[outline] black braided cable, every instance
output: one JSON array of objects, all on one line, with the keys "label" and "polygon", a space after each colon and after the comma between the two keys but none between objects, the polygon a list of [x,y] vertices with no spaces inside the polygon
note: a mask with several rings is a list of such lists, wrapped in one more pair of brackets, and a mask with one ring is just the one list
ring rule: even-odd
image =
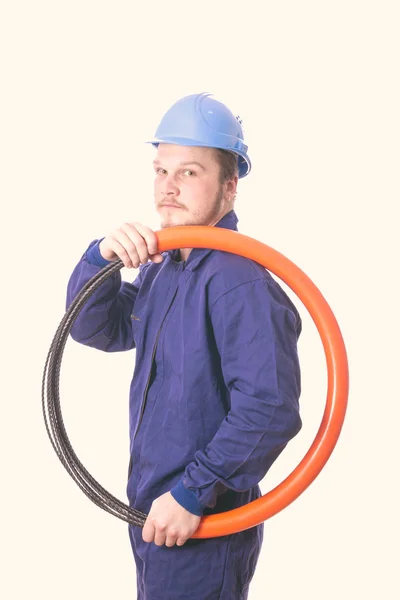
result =
[{"label": "black braided cable", "polygon": [[65,428],[60,405],[59,383],[62,357],[71,328],[83,306],[89,298],[107,278],[124,266],[122,261],[118,259],[107,265],[89,281],[85,285],[72,302],[65,314],[58,327],[46,359],[42,382],[42,408],[46,429],[51,443],[58,457],[65,468],[83,492],[99,507],[113,515],[133,525],[143,527],[147,515],[126,505],[103,488],[84,467],[73,450]]}]

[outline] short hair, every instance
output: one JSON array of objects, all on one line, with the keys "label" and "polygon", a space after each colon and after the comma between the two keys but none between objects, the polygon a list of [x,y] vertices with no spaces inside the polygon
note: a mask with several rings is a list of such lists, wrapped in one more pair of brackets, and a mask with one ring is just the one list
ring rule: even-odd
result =
[{"label": "short hair", "polygon": [[218,164],[220,165],[220,183],[222,184],[232,179],[238,175],[238,156],[232,152],[222,149],[216,148],[215,150]]}]

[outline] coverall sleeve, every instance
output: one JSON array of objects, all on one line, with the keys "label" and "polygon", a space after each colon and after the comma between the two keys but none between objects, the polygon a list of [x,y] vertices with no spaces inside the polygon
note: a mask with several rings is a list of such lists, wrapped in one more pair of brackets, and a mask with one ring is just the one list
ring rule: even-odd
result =
[{"label": "coverall sleeve", "polygon": [[196,452],[194,459],[187,467],[183,477],[171,493],[178,502],[193,514],[202,515],[205,508],[215,506],[218,495],[229,489],[237,491],[248,490],[260,482],[288,442],[300,431],[302,425],[299,410],[300,384],[300,369],[297,350],[297,342],[301,329],[301,319],[279,285],[263,279],[256,280],[242,284],[220,296],[211,308],[211,318],[216,342],[220,356],[224,382],[230,393],[230,410],[214,437],[205,449]]},{"label": "coverall sleeve", "polygon": [[[120,271],[115,272],[104,281],[87,301],[84,305],[72,327],[70,334],[75,341],[108,352],[125,351],[136,347],[133,337],[131,316],[134,304],[141,285],[143,270],[142,268],[134,283],[122,282]],[[67,286],[66,308],[68,308],[73,300],[86,283],[100,271],[109,261],[103,259],[99,251],[98,246],[101,240],[95,240],[90,244],[73,271]]]}]

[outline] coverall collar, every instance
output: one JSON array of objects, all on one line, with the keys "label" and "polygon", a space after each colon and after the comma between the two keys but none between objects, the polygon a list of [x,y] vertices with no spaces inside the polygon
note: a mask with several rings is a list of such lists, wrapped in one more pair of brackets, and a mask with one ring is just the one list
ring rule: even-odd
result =
[{"label": "coverall collar", "polygon": [[[200,264],[210,253],[214,251],[213,249],[201,248],[194,248],[191,252],[185,264],[185,268],[193,271],[198,268]],[[233,209],[224,216],[213,226],[216,227],[238,231],[237,225],[238,221],[238,217]],[[176,249],[168,251],[168,253],[172,261],[179,262],[179,250]]]}]

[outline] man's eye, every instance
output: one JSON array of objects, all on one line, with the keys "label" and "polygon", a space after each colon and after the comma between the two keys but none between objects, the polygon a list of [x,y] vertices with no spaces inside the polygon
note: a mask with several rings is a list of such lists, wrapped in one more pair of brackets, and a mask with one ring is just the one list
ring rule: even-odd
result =
[{"label": "man's eye", "polygon": [[186,175],[194,175],[194,172],[192,170],[188,169],[187,169],[182,172]]},{"label": "man's eye", "polygon": [[156,173],[159,174],[165,174],[166,172],[166,170],[160,167],[159,166],[156,170]]}]

